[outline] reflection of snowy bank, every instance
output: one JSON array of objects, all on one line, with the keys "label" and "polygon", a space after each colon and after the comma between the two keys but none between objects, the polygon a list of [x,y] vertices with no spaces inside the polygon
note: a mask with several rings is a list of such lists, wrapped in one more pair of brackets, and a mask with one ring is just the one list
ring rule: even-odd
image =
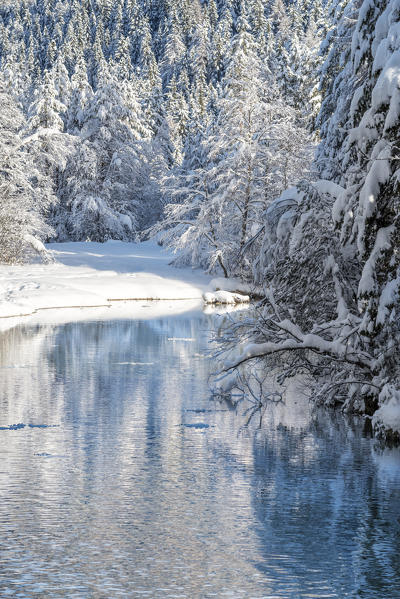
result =
[{"label": "reflection of snowy bank", "polygon": [[380,477],[389,481],[398,481],[400,484],[400,448],[383,448],[377,445],[372,454],[375,463]]},{"label": "reflection of snowy bank", "polygon": [[[202,302],[199,300],[190,300],[172,301],[127,301],[114,303],[108,306],[55,309],[43,309],[25,317],[23,323],[28,326],[40,324],[62,325],[72,322],[123,320],[148,320],[161,318],[171,316],[178,316],[182,314],[198,313],[202,307]],[[17,316],[16,317],[0,318],[0,332],[11,329],[21,324],[21,317]]]},{"label": "reflection of snowy bank", "polygon": [[[202,312],[207,315],[222,315],[248,309],[248,305],[204,305],[201,300],[181,300],[145,301],[124,301],[113,303],[107,306],[55,309],[43,309],[24,317],[23,323],[28,326],[40,324],[60,325],[73,322],[120,320],[149,320],[172,316],[188,315]],[[9,330],[21,324],[21,316],[0,318],[0,332]]]}]

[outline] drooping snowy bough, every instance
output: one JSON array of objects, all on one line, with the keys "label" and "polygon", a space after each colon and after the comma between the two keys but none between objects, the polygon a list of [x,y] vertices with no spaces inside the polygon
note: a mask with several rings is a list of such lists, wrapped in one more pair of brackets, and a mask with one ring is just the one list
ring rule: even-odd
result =
[{"label": "drooping snowy bough", "polygon": [[[354,89],[347,121],[343,123],[343,102],[338,102],[338,108],[328,119],[324,129],[329,132],[340,122],[343,135],[337,147],[318,153],[332,160],[332,180],[300,185],[286,192],[271,205],[267,212],[262,250],[255,268],[256,281],[264,285],[265,299],[259,306],[259,316],[252,324],[252,336],[238,349],[232,347],[223,360],[222,371],[227,373],[256,358],[266,359],[268,364],[279,358],[283,379],[300,373],[311,375],[313,397],[326,404],[342,404],[344,409],[371,415],[376,434],[400,442],[400,323],[399,319],[400,173],[400,4],[395,0],[365,0],[360,7],[347,48],[342,48],[342,68],[332,89],[346,94],[354,81]],[[338,163],[342,172],[334,175]],[[321,145],[329,143],[329,134]],[[344,77],[350,83],[343,86]],[[329,172],[325,165],[321,172]]]}]

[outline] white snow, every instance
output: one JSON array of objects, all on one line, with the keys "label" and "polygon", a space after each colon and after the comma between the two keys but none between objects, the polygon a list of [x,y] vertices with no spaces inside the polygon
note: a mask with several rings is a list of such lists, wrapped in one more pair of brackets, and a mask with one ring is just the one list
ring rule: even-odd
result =
[{"label": "white snow", "polygon": [[225,291],[228,291],[243,294],[250,294],[260,290],[256,288],[254,284],[247,283],[235,278],[228,278],[218,277],[211,280],[208,287],[208,291],[218,291],[222,289]]},{"label": "white snow", "polygon": [[288,320],[283,320],[281,323],[275,322],[282,332],[291,335],[292,338],[283,338],[283,340],[277,342],[269,341],[262,343],[247,343],[237,346],[224,363],[223,370],[227,371],[235,368],[245,361],[278,353],[290,351],[307,350],[341,359],[346,355],[346,361],[364,365],[370,367],[370,360],[369,356],[361,352],[357,353],[353,353],[347,345],[338,340],[330,341],[316,334],[303,334],[301,330],[295,324]]},{"label": "white snow", "polygon": [[337,199],[337,198],[341,197],[345,190],[343,187],[331,181],[326,180],[322,179],[319,179],[312,184],[320,193],[324,194],[328,194]]},{"label": "white snow", "polygon": [[398,300],[400,281],[398,279],[394,279],[387,282],[383,289],[380,297],[376,323],[384,325],[389,316],[393,308]]},{"label": "white snow", "polygon": [[273,221],[277,222],[282,214],[286,212],[298,204],[299,204],[304,195],[303,192],[299,191],[296,187],[290,187],[283,192],[280,196],[271,202],[266,211],[266,220],[269,222]]},{"label": "white snow", "polygon": [[387,383],[383,388],[379,396],[380,408],[373,414],[372,422],[375,429],[382,429],[387,431],[390,430],[397,433],[400,433],[400,391]]},{"label": "white snow", "polygon": [[[16,317],[32,314],[38,310],[52,308],[59,308],[109,306],[114,302],[125,300],[193,300],[201,302],[203,293],[207,291],[211,279],[200,271],[189,268],[175,268],[169,265],[172,257],[153,241],[138,244],[110,241],[106,243],[76,242],[49,244],[45,247],[55,259],[55,263],[20,265],[12,266],[0,265],[0,317]],[[193,302],[188,302],[189,309],[193,308]],[[178,312],[182,308],[177,306]]]},{"label": "white snow", "polygon": [[358,291],[359,295],[369,295],[376,285],[375,275],[376,269],[376,263],[385,251],[390,250],[391,246],[391,237],[395,230],[394,224],[389,226],[382,228],[377,231],[374,247],[370,254],[370,255],[364,266],[359,284],[359,288]]},{"label": "white snow", "polygon": [[24,238],[25,240],[39,255],[46,256],[47,252],[47,251],[44,245],[40,240],[29,234],[25,234]]},{"label": "white snow", "polygon": [[219,290],[215,292],[207,292],[203,294],[203,299],[206,304],[234,304],[248,303],[250,301],[250,297],[246,295],[241,294],[228,291]]}]

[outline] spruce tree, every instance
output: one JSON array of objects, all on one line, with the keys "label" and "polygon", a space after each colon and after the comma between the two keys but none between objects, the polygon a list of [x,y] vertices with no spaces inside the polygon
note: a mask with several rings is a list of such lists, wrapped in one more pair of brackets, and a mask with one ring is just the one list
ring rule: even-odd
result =
[{"label": "spruce tree", "polygon": [[25,150],[21,133],[23,128],[24,118],[17,104],[8,93],[1,89],[0,94],[0,199],[0,262],[10,263],[21,262],[29,259],[29,255],[33,248],[39,246],[35,242],[35,237],[39,238],[48,235],[51,231],[50,227],[45,224],[45,220],[49,206],[48,199],[42,192],[37,183],[39,176],[29,154]]}]

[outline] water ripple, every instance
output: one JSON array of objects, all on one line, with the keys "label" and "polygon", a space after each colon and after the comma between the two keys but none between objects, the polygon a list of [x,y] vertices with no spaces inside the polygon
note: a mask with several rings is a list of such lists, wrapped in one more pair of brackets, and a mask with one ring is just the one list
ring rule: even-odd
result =
[{"label": "water ripple", "polygon": [[0,337],[0,364],[32,364],[32,368],[3,368],[0,383],[0,415],[4,424],[0,438],[0,597],[67,599],[162,598],[297,599],[334,598],[393,599],[400,597],[399,532],[400,480],[399,453],[379,450],[363,433],[361,424],[337,414],[311,414],[307,403],[295,402],[273,407],[265,414],[263,430],[241,428],[241,412],[210,401],[208,386],[208,360],[197,360],[208,351],[207,327],[213,328],[213,316],[193,315],[141,321],[87,322],[57,326],[20,327]]}]

